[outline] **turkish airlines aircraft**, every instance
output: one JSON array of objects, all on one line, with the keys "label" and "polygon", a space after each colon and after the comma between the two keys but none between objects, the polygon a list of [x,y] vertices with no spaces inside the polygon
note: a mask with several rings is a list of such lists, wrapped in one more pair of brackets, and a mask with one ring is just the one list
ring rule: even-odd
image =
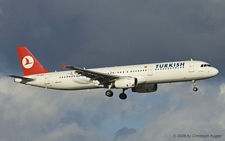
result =
[{"label": "turkish airlines aircraft", "polygon": [[208,63],[201,61],[183,61],[169,62],[150,64],[145,64],[124,66],[114,67],[98,68],[90,69],[85,69],[63,64],[63,68],[71,69],[70,71],[50,72],[44,68],[36,58],[29,51],[25,46],[18,46],[17,49],[24,76],[9,75],[7,76],[13,77],[15,82],[24,84],[34,86],[51,89],[64,90],[80,90],[85,89],[106,88],[108,89],[105,93],[106,96],[111,97],[114,95],[111,89],[115,88],[118,89],[122,89],[122,93],[119,95],[120,99],[126,99],[127,95],[123,92],[131,87],[133,92],[144,93],[155,92],[157,89],[157,84],[162,83],[181,82],[188,81],[192,81],[193,89],[195,91],[199,90],[196,86],[196,81],[213,77],[217,75],[219,71],[215,68],[210,66]]}]

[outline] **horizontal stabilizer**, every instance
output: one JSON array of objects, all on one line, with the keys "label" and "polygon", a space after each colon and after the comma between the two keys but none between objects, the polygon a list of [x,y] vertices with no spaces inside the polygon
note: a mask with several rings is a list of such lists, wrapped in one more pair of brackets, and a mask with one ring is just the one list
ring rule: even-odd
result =
[{"label": "horizontal stabilizer", "polygon": [[36,79],[30,78],[29,78],[21,76],[12,75],[8,75],[9,77],[18,78],[19,78],[25,81],[32,81]]}]

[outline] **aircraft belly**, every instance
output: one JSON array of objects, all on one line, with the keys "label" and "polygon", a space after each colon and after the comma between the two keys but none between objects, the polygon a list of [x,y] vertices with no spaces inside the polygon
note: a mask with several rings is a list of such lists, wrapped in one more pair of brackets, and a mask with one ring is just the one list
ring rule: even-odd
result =
[{"label": "aircraft belly", "polygon": [[84,78],[83,80],[81,79],[68,79],[63,81],[62,82],[62,89],[67,90],[77,90],[86,89],[90,89],[97,88],[95,83],[92,82],[94,81],[84,81]]},{"label": "aircraft belly", "polygon": [[68,90],[78,90],[87,89],[91,89],[96,88],[96,86],[92,84],[80,84],[76,83],[72,82],[74,83],[63,83],[63,88],[61,89]]}]

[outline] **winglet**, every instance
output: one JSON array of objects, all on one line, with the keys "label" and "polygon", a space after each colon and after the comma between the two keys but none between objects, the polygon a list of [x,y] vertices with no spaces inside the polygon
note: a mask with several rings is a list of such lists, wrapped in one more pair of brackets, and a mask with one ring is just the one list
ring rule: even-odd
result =
[{"label": "winglet", "polygon": [[64,64],[62,64],[62,68],[64,69],[68,67]]}]

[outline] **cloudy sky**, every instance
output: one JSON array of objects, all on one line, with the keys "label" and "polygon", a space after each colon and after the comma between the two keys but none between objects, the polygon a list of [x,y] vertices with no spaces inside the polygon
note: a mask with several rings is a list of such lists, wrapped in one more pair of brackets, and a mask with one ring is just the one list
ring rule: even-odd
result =
[{"label": "cloudy sky", "polygon": [[[174,134],[185,134],[222,135],[218,140],[225,140],[225,72],[224,62],[225,42],[225,0],[191,0],[187,1],[177,0],[138,0],[40,0],[36,1],[26,0],[0,0],[0,130],[0,141],[40,141],[59,141],[63,140],[70,141],[97,141],[101,140],[114,141],[158,140],[171,141],[178,139],[173,137]],[[219,69],[220,74],[214,78],[197,82],[199,92],[193,92],[191,83],[160,84],[157,92],[148,94],[138,94],[127,91],[128,99],[124,101],[120,100],[117,95],[122,91],[114,90],[115,96],[110,99],[104,95],[105,90],[77,91],[70,92],[49,90],[15,84],[12,79],[5,75],[10,74],[22,75],[16,50],[17,45],[26,45],[30,50],[49,71],[62,70],[61,63],[87,68],[124,65],[143,63],[150,63],[166,61],[187,60],[191,58],[208,62],[213,66]],[[192,138],[190,140],[212,140],[212,138]]]}]

